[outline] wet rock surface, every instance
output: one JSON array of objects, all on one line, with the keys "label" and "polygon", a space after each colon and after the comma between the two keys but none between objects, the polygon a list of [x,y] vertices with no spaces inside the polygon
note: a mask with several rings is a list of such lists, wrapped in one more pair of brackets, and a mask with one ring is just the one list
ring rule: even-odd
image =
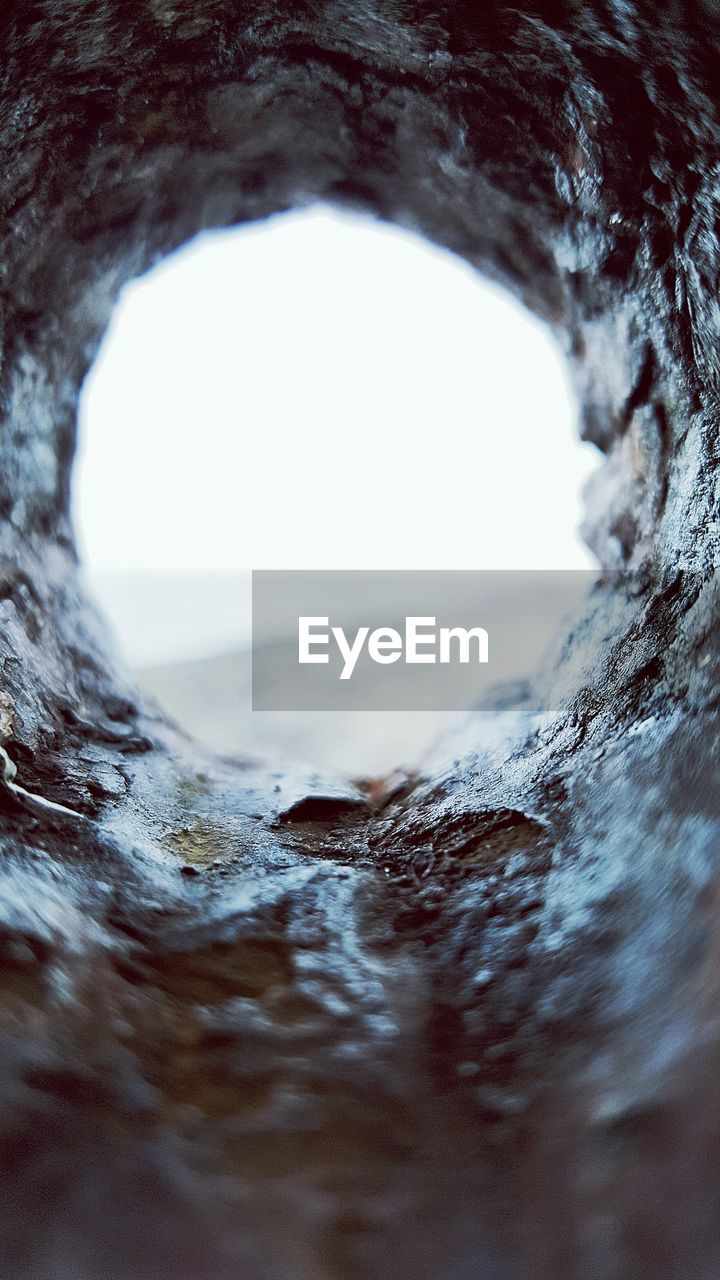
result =
[{"label": "wet rock surface", "polygon": [[[718,1273],[718,900],[717,275],[718,114],[715,89],[720,27],[714,4],[392,5],[83,2],[2,7],[2,428],[0,432],[0,741],[18,769],[17,786],[0,787],[0,1162],[4,1187],[0,1234],[7,1280],[204,1280],[366,1277],[619,1278],[710,1277]],[[415,775],[361,784],[269,763],[207,757],[139,695],[85,593],[74,554],[68,502],[78,392],[121,285],[198,230],[264,216],[318,198],[355,205],[421,230],[512,288],[565,335],[583,403],[583,429],[607,454],[588,506],[588,535],[608,569],[545,675],[557,711],[539,722],[532,697],[460,728]]]}]

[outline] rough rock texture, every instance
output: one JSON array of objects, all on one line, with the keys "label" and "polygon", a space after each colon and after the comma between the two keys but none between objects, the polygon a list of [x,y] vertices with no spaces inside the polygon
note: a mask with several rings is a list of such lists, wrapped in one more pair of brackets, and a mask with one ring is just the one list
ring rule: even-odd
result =
[{"label": "rough rock texture", "polygon": [[[720,19],[714,0],[650,5],[629,0],[501,5],[393,0],[232,3],[228,0],[5,0],[0,17],[2,68],[0,551],[0,736],[26,790],[66,807],[52,809],[11,786],[1,787],[0,1004],[0,1236],[6,1280],[381,1280],[408,1271],[420,1280],[666,1280],[709,1280],[720,1272],[720,1118],[716,1084],[720,1055],[717,561],[720,115],[716,106]],[[585,432],[608,454],[589,503],[588,534],[611,575],[596,589],[549,673],[558,713],[538,723],[532,694],[469,726],[415,777],[362,786],[258,764],[208,759],[145,704],[116,659],[78,578],[67,508],[78,392],[121,284],[198,230],[260,217],[319,198],[360,206],[419,230],[466,256],[566,333],[583,403]]]}]

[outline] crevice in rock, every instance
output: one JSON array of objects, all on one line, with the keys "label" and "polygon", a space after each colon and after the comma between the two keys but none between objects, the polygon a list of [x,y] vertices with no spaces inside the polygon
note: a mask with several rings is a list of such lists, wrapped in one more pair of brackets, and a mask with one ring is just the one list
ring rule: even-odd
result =
[{"label": "crevice in rock", "polygon": [[[707,3],[662,11],[640,2],[520,6],[324,4],[283,9],[206,0],[191,9],[158,1],[64,5],[3,6],[2,136],[8,161],[1,199],[2,425],[0,431],[0,743],[19,767],[19,784],[86,816],[46,811],[0,787],[3,896],[0,912],[3,1221],[0,1240],[12,1280],[67,1276],[210,1280],[418,1276],[665,1278],[718,1273],[717,1169],[717,858],[718,598],[717,447],[717,17]],[[198,231],[338,197],[423,232],[507,285],[567,337],[583,405],[585,431],[608,454],[604,478],[589,499],[594,541],[608,572],[545,677],[562,687],[556,714],[544,725],[523,711],[509,733],[482,733],[363,805],[348,798],[348,782],[208,758],[145,703],[121,665],[79,577],[67,510],[77,396],[121,285]],[[278,775],[296,795],[281,822]]]}]

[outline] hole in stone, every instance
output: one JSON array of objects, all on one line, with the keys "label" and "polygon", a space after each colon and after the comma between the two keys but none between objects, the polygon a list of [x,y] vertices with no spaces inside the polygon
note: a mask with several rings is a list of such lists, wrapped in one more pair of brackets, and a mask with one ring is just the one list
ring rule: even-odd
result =
[{"label": "hole in stone", "polygon": [[354,772],[377,773],[416,753],[454,713],[346,716],[252,713],[249,708],[250,568],[585,568],[595,563],[578,535],[579,492],[599,455],[578,440],[565,358],[549,331],[508,294],[484,281],[466,262],[412,234],[365,218],[318,209],[237,230],[204,234],[124,290],[81,398],[75,506],[82,554],[97,592],[141,681],[185,727],[221,751],[277,750]]}]

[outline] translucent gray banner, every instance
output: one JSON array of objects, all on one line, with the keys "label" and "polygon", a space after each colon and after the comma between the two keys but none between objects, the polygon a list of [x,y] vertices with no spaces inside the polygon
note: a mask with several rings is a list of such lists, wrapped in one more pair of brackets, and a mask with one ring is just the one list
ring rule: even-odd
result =
[{"label": "translucent gray banner", "polygon": [[495,685],[531,678],[554,641],[562,634],[598,576],[595,571],[415,571],[254,571],[253,576],[253,709],[257,711],[442,711],[473,709]]}]

